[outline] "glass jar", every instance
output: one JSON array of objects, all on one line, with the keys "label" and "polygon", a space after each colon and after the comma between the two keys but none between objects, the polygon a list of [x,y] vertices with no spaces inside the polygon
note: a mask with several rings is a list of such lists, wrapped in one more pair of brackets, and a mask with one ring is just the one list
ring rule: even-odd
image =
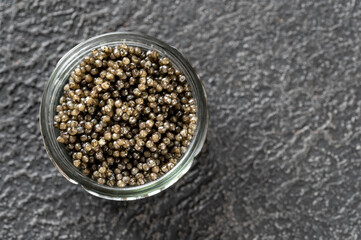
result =
[{"label": "glass jar", "polygon": [[[40,110],[40,127],[43,140],[45,147],[50,158],[54,164],[66,179],[75,184],[79,184],[89,193],[98,197],[114,200],[133,200],[142,198],[156,194],[170,186],[183,176],[190,168],[195,157],[200,151],[205,141],[208,123],[208,111],[206,95],[204,88],[197,74],[188,61],[179,51],[163,42],[152,37],[137,33],[127,32],[115,32],[97,36],[79,44],[69,51],[61,58],[51,76],[45,88],[42,99]],[[174,66],[180,70],[185,76],[192,89],[193,96],[196,100],[197,108],[197,125],[193,138],[184,155],[175,166],[175,167],[155,181],[151,181],[139,186],[131,186],[123,188],[113,187],[98,184],[96,181],[85,175],[73,165],[72,161],[63,144],[58,143],[56,139],[59,134],[59,130],[53,126],[53,120],[56,113],[55,109],[60,97],[63,93],[63,88],[68,80],[70,73],[79,62],[86,56],[91,54],[91,50],[106,45],[111,46],[115,46],[125,43],[131,46],[137,46],[145,50],[157,50],[161,56],[165,56],[169,58]]]}]

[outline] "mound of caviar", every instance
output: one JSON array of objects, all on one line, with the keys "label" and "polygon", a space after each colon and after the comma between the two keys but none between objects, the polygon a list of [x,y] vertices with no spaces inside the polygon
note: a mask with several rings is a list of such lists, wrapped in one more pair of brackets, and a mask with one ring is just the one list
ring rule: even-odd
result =
[{"label": "mound of caviar", "polygon": [[64,144],[72,158],[74,166],[81,170],[83,174],[92,178],[100,184],[106,184],[110,186],[124,187],[128,185],[141,185],[149,181],[155,180],[172,169],[185,152],[193,136],[196,126],[196,104],[186,78],[178,69],[174,68],[169,58],[160,56],[157,51],[150,50],[146,52],[140,48],[123,44],[117,47],[103,46],[100,50],[94,49],[90,56],[86,56],[71,73],[68,83],[64,87],[64,92],[56,108],[57,114],[54,118],[54,127],[61,129],[57,141]]}]

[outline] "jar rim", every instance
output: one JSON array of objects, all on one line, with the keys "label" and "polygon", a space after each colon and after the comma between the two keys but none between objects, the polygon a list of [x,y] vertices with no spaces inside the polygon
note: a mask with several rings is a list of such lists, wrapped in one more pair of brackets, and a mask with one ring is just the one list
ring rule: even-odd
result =
[{"label": "jar rim", "polygon": [[[66,53],[58,62],[50,78],[45,87],[41,103],[39,115],[39,121],[42,138],[47,152],[50,158],[54,164],[66,179],[73,183],[79,184],[88,192],[96,196],[108,199],[117,200],[130,200],[137,199],[153,195],[163,190],[172,185],[187,172],[190,167],[194,157],[198,154],[204,142],[208,125],[208,111],[206,94],[202,83],[199,76],[186,58],[175,48],[153,37],[141,33],[131,32],[113,32],[96,36],[78,44]],[[156,180],[148,182],[143,185],[135,186],[128,186],[124,188],[111,187],[106,185],[101,185],[89,177],[84,175],[77,169],[73,165],[68,157],[64,156],[64,147],[56,141],[55,129],[52,121],[55,110],[51,102],[57,104],[59,99],[55,96],[57,92],[62,92],[64,86],[69,76],[68,74],[85,55],[89,55],[92,49],[105,45],[119,45],[124,42],[132,46],[138,46],[147,49],[154,49],[160,52],[160,54],[169,57],[173,64],[182,71],[191,87],[192,94],[193,94],[197,104],[197,124],[194,135],[189,146],[181,158],[170,171],[162,175]]]}]

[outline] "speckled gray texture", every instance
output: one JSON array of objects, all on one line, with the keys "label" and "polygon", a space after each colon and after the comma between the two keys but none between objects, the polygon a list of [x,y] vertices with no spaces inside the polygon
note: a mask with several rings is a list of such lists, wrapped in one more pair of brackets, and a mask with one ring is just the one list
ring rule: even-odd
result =
[{"label": "speckled gray texture", "polygon": [[[316,3],[301,1],[180,1],[171,2],[131,1],[5,1],[0,3],[0,239],[327,239],[361,239],[361,233],[361,117],[361,54],[361,5],[356,1],[323,1]],[[126,30],[139,31],[156,37],[176,47],[188,57],[199,73],[208,94],[210,113],[210,123],[207,144],[189,172],[171,188],[153,197],[133,202],[116,202],[99,199],[66,181],[51,163],[43,147],[38,127],[38,111],[43,88],[60,57],[79,42],[101,33]]]}]

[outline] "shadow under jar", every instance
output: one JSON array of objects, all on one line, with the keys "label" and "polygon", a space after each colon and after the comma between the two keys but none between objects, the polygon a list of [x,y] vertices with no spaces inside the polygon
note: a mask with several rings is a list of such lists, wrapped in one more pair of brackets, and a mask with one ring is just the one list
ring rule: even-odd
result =
[{"label": "shadow under jar", "polygon": [[[43,140],[45,147],[50,158],[54,164],[66,179],[75,184],[79,184],[89,193],[98,197],[114,200],[133,200],[151,196],[163,190],[172,185],[186,173],[190,168],[195,157],[200,151],[204,143],[206,136],[208,124],[208,111],[206,94],[202,84],[197,74],[188,61],[179,51],[163,42],[152,37],[138,33],[126,32],[115,32],[94,37],[78,45],[65,54],[59,61],[46,86],[43,95],[40,110],[40,127]],[[54,127],[54,117],[56,114],[56,108],[63,93],[63,87],[68,81],[70,74],[78,64],[82,61],[84,57],[90,55],[92,50],[96,48],[99,49],[103,46],[118,46],[124,43],[134,47],[140,47],[143,51],[154,50],[158,52],[160,56],[169,58],[174,67],[182,72],[191,88],[192,95],[196,102],[197,109],[196,114],[197,118],[197,122],[193,137],[186,151],[176,165],[169,171],[156,180],[147,182],[143,185],[135,186],[128,186],[121,188],[98,184],[95,180],[85,175],[78,169],[73,164],[71,157],[65,148],[64,144],[58,143],[56,139],[59,135],[59,129]]]}]

